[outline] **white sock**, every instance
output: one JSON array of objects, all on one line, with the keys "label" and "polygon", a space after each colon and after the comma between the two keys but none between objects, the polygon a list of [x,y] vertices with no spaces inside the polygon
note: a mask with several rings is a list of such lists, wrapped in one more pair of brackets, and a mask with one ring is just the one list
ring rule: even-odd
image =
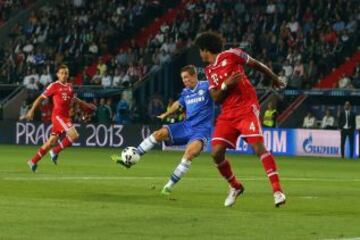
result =
[{"label": "white sock", "polygon": [[192,162],[191,161],[184,158],[180,161],[182,162],[176,167],[169,180],[165,186],[166,188],[170,188],[180,180],[185,174],[189,169],[191,165]]},{"label": "white sock", "polygon": [[144,154],[153,148],[158,143],[152,134],[141,142],[137,149],[140,155],[142,155]]}]

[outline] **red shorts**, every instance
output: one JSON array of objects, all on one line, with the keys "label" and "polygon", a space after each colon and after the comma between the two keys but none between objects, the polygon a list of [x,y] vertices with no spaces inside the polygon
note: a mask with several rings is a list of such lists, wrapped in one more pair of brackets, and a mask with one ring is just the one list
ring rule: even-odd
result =
[{"label": "red shorts", "polygon": [[212,136],[211,145],[214,146],[220,144],[225,145],[229,148],[235,149],[238,137],[242,137],[246,142],[250,144],[259,142],[263,142],[263,138],[262,129],[259,118],[259,111],[257,107],[254,107],[252,111],[245,115],[241,115],[234,118],[224,118],[220,114],[216,122],[214,131]]},{"label": "red shorts", "polygon": [[70,118],[66,118],[59,116],[53,116],[52,119],[52,126],[51,135],[59,135],[63,133],[68,131],[73,125]]}]

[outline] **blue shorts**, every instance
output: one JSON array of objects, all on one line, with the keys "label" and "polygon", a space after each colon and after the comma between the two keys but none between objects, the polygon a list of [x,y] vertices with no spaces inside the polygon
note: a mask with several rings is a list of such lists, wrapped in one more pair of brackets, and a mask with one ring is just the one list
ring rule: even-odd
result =
[{"label": "blue shorts", "polygon": [[211,135],[211,127],[209,126],[198,126],[194,128],[185,122],[181,122],[177,123],[164,126],[169,130],[169,136],[170,140],[165,142],[166,146],[175,145],[185,145],[194,141],[199,140],[203,142],[205,147],[206,146],[210,139]]}]

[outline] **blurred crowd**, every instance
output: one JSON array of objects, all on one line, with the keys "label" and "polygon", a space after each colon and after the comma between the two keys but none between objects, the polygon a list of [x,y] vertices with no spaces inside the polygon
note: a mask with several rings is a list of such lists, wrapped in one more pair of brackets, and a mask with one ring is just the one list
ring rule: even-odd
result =
[{"label": "blurred crowd", "polygon": [[[293,89],[310,88],[344,60],[350,53],[345,50],[356,40],[360,22],[360,5],[358,0],[333,0],[329,1],[313,0],[243,0],[209,0],[191,1],[177,15],[175,21],[163,23],[159,31],[153,34],[145,45],[141,46],[132,39],[128,48],[118,49],[120,38],[133,39],[128,33],[134,33],[141,28],[146,21],[160,15],[170,6],[168,1],[120,0],[103,1],[65,0],[52,7],[43,8],[38,12],[32,14],[26,24],[14,27],[11,32],[12,41],[8,46],[0,47],[0,82],[9,82],[13,79],[33,90],[41,90],[54,79],[54,67],[61,62],[70,65],[71,74],[82,73],[83,84],[94,85],[105,88],[114,87],[127,87],[142,79],[147,73],[158,70],[161,65],[170,62],[172,58],[189,47],[200,32],[211,30],[220,32],[226,39],[228,47],[240,47],[270,67],[284,79],[288,80],[288,87]],[[149,98],[148,118],[155,120],[156,113],[166,109],[163,98],[159,96]],[[353,76],[345,76],[339,82],[340,88],[359,88],[359,67]],[[259,88],[268,86],[269,82],[261,73],[249,70],[248,74],[253,84]],[[86,66],[97,61],[95,75],[89,75]],[[108,62],[100,57],[107,54],[114,56]],[[154,102],[162,102],[155,106],[150,105]]]},{"label": "blurred crowd", "polygon": [[0,26],[4,24],[9,18],[17,14],[17,13],[25,8],[27,8],[30,4],[34,2],[34,0],[1,0],[0,3]]},{"label": "blurred crowd", "polygon": [[[131,97],[132,91],[124,90],[121,95],[120,99],[115,97],[87,98],[83,100],[93,103],[97,107],[95,111],[81,109],[80,107],[75,105],[71,108],[70,112],[73,122],[78,123],[118,124],[143,123],[173,123],[181,121],[185,118],[185,114],[183,110],[181,110],[169,116],[162,122],[157,117],[169,108],[174,103],[174,99],[169,98],[166,105],[159,94],[155,94],[151,96],[146,112],[142,112],[139,105],[137,104],[136,100]],[[41,104],[39,110],[35,116],[35,120],[45,123],[51,123],[51,117],[53,106],[51,99],[45,99]],[[19,120],[25,120],[25,116],[30,107],[30,105],[38,94],[38,91],[37,94],[29,95],[28,99],[24,101],[19,110]]]},{"label": "blurred crowd", "polygon": [[337,87],[341,89],[359,89],[360,87],[360,64],[358,64],[353,74],[352,75],[348,75],[344,74],[340,79],[338,82],[338,86]]},{"label": "blurred crowd", "polygon": [[[84,84],[102,85],[105,87],[126,85],[130,82],[142,77],[148,70],[148,64],[145,60],[146,50],[140,49],[133,40],[129,50],[117,53],[117,49],[122,40],[131,38],[143,25],[159,16],[178,1],[169,2],[164,0],[159,1],[131,0],[122,1],[118,0],[106,1],[67,0],[59,1],[56,5],[49,7],[44,7],[32,14],[25,24],[15,26],[10,33],[11,41],[5,46],[0,46],[0,83],[17,83],[27,85],[29,77],[33,83],[29,88],[33,88],[35,83],[40,90],[43,84],[34,76],[53,71],[58,64],[63,63],[69,65],[72,77],[83,70],[86,66],[98,60],[98,73],[96,77],[86,75]],[[105,64],[97,58],[106,54],[116,54],[116,58]],[[115,79],[109,84],[109,76]],[[151,51],[148,55],[153,56]]]}]

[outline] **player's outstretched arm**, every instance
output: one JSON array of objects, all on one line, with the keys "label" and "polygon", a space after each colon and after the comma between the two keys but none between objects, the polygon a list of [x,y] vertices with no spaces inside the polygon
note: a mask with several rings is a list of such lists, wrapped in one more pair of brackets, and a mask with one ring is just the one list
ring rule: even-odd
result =
[{"label": "player's outstretched arm", "polygon": [[74,100],[78,105],[79,103],[79,105],[81,109],[85,109],[88,110],[86,109],[95,110],[96,108],[96,106],[94,104],[90,103],[88,103],[76,97],[75,96]]},{"label": "player's outstretched arm", "polygon": [[33,119],[34,113],[35,111],[41,103],[46,97],[45,97],[42,95],[40,95],[33,103],[31,108],[28,111],[25,117],[28,121],[34,120]]},{"label": "player's outstretched arm", "polygon": [[261,62],[253,58],[249,57],[249,59],[247,63],[247,65],[261,72],[271,79],[272,81],[272,86],[275,88],[284,88],[286,85],[286,83],[282,81],[281,80],[271,69]]},{"label": "player's outstretched arm", "polygon": [[180,105],[179,101],[175,101],[171,106],[169,110],[164,113],[163,113],[160,115],[156,117],[160,119],[163,120],[168,116],[174,113],[179,109],[181,105]]}]

